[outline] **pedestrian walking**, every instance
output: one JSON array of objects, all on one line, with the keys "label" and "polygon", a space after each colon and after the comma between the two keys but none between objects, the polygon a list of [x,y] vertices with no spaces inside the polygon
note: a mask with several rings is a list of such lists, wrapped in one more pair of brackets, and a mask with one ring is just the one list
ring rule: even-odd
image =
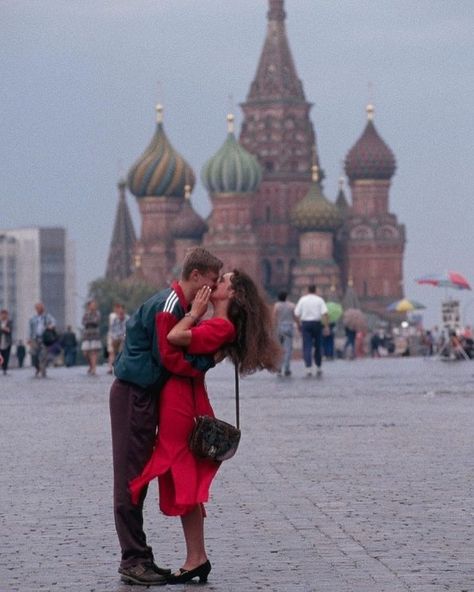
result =
[{"label": "pedestrian walking", "polygon": [[357,332],[355,329],[348,326],[344,327],[346,337],[346,341],[344,347],[343,353],[345,359],[354,359],[356,354],[356,338]]},{"label": "pedestrian walking", "polygon": [[0,312],[0,353],[2,356],[2,362],[1,364],[3,375],[7,374],[12,344],[12,335],[13,327],[12,322],[9,316],[8,310],[2,309]]},{"label": "pedestrian walking", "polygon": [[[215,416],[205,386],[204,375],[191,379],[172,374],[160,394],[158,435],[153,453],[143,472],[129,484],[133,501],[137,503],[144,487],[153,479],[158,477],[160,509],[166,516],[180,516],[186,543],[186,560],[178,572],[167,577],[168,584],[181,584],[198,577],[201,582],[205,582],[211,569],[211,565],[206,552],[204,534],[204,503],[208,501],[210,485],[220,466],[220,462],[195,457],[189,448],[189,439],[197,415]],[[185,348],[189,354],[215,354],[223,347],[229,354],[241,374],[249,374],[261,369],[276,371],[279,366],[280,348],[274,334],[269,310],[252,279],[242,271],[223,274],[214,292],[206,285],[196,295],[189,314],[182,318],[168,334],[167,339],[172,345]],[[212,318],[201,322],[210,301],[215,309]]]},{"label": "pedestrian walking", "polygon": [[440,353],[444,344],[443,340],[444,336],[444,333],[440,331],[439,327],[436,324],[432,329],[431,331],[433,340],[433,353],[435,354]]},{"label": "pedestrian walking", "polygon": [[122,351],[125,338],[126,324],[130,316],[126,314],[124,306],[120,303],[116,303],[113,308],[113,312],[109,316],[109,324],[107,338],[108,364],[108,373],[113,374],[113,365],[115,360],[118,355]]},{"label": "pedestrian walking", "polygon": [[52,345],[57,339],[56,328],[56,321],[52,315],[47,312],[43,303],[39,301],[35,306],[36,314],[31,317],[29,324],[29,331],[30,335],[29,344],[32,364],[35,369],[35,377],[46,377],[47,373],[48,360],[48,347]]},{"label": "pedestrian walking", "polygon": [[77,338],[75,333],[72,329],[72,327],[68,325],[60,340],[60,344],[63,350],[64,358],[64,363],[66,367],[71,367],[76,364],[77,352]]},{"label": "pedestrian walking", "polygon": [[322,357],[321,353],[323,329],[326,335],[329,331],[329,323],[327,306],[324,300],[316,294],[316,288],[315,284],[308,285],[308,293],[300,298],[296,304],[295,311],[298,327],[302,334],[303,346],[303,356],[306,369],[306,376],[312,376],[312,362],[314,357],[316,368],[316,376],[322,376]]},{"label": "pedestrian walking", "polygon": [[329,329],[327,332],[323,331],[322,341],[323,351],[324,357],[328,360],[334,360],[335,354],[335,329],[336,323],[329,323]]},{"label": "pedestrian walking", "polygon": [[273,311],[273,321],[276,328],[278,338],[283,350],[282,364],[278,372],[280,376],[284,373],[285,376],[291,376],[291,362],[293,347],[294,328],[295,318],[294,312],[295,308],[295,304],[287,300],[287,291],[281,291],[278,295],[278,301],[274,304]]},{"label": "pedestrian walking", "polygon": [[[371,357],[374,358],[379,358],[380,354],[381,338],[378,331],[374,331],[370,338],[370,349]],[[354,345],[355,343],[355,336],[354,338]]]},{"label": "pedestrian walking", "polygon": [[422,341],[424,348],[424,355],[429,357],[433,356],[434,350],[434,346],[433,337],[430,330],[426,330],[422,336]]},{"label": "pedestrian walking", "polygon": [[363,358],[365,355],[365,340],[366,336],[365,331],[364,331],[360,329],[356,332],[355,343],[355,356],[359,358]]},{"label": "pedestrian walking", "polygon": [[111,332],[111,328],[114,321],[117,316],[117,313],[119,305],[118,303],[115,303],[112,308],[112,310],[109,314],[108,319],[108,326],[105,346],[104,349],[104,359],[106,359],[108,364],[108,374],[113,374],[113,365],[114,361],[112,341]]},{"label": "pedestrian walking", "polygon": [[114,509],[116,529],[121,548],[121,560],[119,570],[123,582],[145,585],[160,585],[166,583],[170,570],[156,565],[152,549],[148,544],[143,526],[143,505],[146,495],[145,487],[136,505],[132,503],[129,488],[130,481],[140,474],[151,456],[156,439],[158,395],[172,372],[177,375],[196,378],[215,364],[213,356],[184,355],[184,351],[171,346],[166,337],[175,324],[186,315],[189,305],[201,287],[208,286],[213,290],[217,285],[222,262],[205,249],[198,247],[188,252],[183,263],[181,279],[153,296],[140,306],[128,321],[124,346],[114,365],[115,379],[111,387],[110,396],[114,482]]},{"label": "pedestrian walking", "polygon": [[86,310],[82,318],[82,322],[83,328],[81,349],[88,364],[88,368],[87,373],[92,376],[96,376],[97,363],[99,354],[101,350],[102,346],[100,338],[100,323],[101,315],[97,308],[97,304],[95,300],[89,300],[86,305]]},{"label": "pedestrian walking", "polygon": [[18,368],[23,368],[24,362],[24,360],[26,356],[26,348],[22,340],[19,340],[16,346],[16,355],[18,363]]}]

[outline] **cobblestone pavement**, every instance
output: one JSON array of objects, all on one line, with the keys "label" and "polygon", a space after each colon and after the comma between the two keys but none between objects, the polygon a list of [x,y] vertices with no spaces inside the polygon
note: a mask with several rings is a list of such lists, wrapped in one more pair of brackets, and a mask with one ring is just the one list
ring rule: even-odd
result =
[{"label": "cobblestone pavement", "polygon": [[[224,464],[214,483],[206,526],[209,554],[213,568],[206,590],[224,592],[406,592],[474,591],[473,510],[474,428],[474,363],[446,363],[429,359],[381,359],[325,363],[323,379],[305,378],[301,361],[293,364],[293,378],[281,379],[263,372],[242,381],[242,442],[237,456]],[[128,592],[131,588],[119,582],[118,553],[111,506],[111,460],[108,402],[109,378],[102,367],[98,378],[87,377],[84,368],[51,369],[47,380],[33,380],[31,369],[13,370],[8,377],[0,377],[1,478],[0,495],[0,592],[68,591],[73,592]],[[156,488],[151,486],[146,505],[146,529],[159,563],[178,568],[185,553],[179,520],[160,515],[156,505]],[[217,415],[233,421],[233,377],[230,365],[223,364],[208,375],[208,385]]]}]

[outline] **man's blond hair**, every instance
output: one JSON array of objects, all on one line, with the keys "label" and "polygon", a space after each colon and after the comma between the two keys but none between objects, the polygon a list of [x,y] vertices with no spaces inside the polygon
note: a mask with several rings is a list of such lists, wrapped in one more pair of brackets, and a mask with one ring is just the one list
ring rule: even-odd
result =
[{"label": "man's blond hair", "polygon": [[223,266],[223,262],[206,249],[201,247],[195,247],[188,251],[183,262],[182,271],[182,279],[188,280],[192,271],[195,269],[202,274],[209,272],[219,273]]}]

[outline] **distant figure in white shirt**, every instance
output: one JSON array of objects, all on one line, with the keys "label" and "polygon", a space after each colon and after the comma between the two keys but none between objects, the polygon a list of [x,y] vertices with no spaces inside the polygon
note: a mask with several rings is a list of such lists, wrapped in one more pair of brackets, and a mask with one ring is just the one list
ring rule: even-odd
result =
[{"label": "distant figure in white shirt", "polygon": [[322,372],[321,368],[322,360],[321,349],[322,351],[322,345],[323,325],[325,334],[329,333],[329,323],[327,306],[324,300],[316,294],[316,286],[312,284],[308,286],[308,293],[300,298],[295,307],[295,314],[299,330],[302,332],[304,362],[307,370],[307,377],[312,375],[312,369],[313,349],[314,351],[314,359],[316,366],[316,375],[321,376]]},{"label": "distant figure in white shirt", "polygon": [[287,300],[287,291],[281,291],[278,295],[278,302],[275,303],[273,309],[273,317],[279,340],[283,350],[283,355],[282,364],[279,369],[278,375],[281,376],[284,371],[284,376],[291,376],[291,362],[293,346],[293,332],[295,319],[294,314],[295,304]]},{"label": "distant figure in white shirt", "polygon": [[113,365],[116,358],[123,348],[125,338],[126,326],[129,316],[125,311],[124,305],[120,303],[115,303],[112,311],[109,315],[109,323],[107,337],[108,365],[108,373],[113,374]]}]

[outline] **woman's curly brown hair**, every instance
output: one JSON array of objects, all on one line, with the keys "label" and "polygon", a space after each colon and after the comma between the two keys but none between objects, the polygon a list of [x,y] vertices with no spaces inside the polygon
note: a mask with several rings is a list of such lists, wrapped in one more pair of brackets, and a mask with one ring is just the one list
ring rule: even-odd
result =
[{"label": "woman's curly brown hair", "polygon": [[229,348],[229,354],[241,374],[249,374],[262,369],[273,371],[278,370],[281,356],[281,347],[276,339],[271,316],[269,309],[252,278],[244,272],[236,269],[232,274],[231,283],[234,293],[229,303],[228,312],[229,318],[236,328],[237,339]]}]

